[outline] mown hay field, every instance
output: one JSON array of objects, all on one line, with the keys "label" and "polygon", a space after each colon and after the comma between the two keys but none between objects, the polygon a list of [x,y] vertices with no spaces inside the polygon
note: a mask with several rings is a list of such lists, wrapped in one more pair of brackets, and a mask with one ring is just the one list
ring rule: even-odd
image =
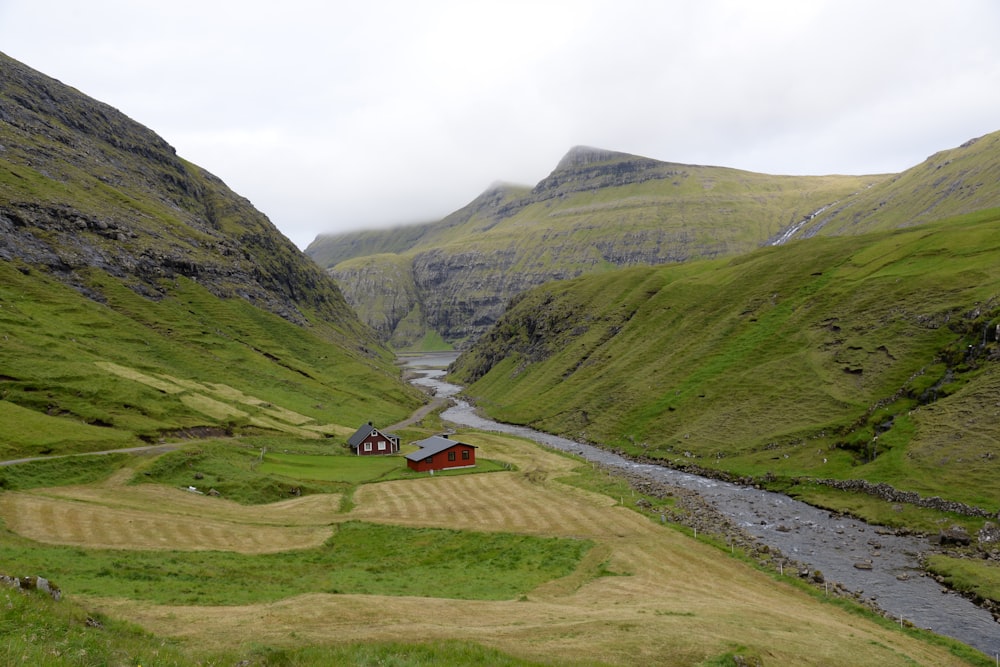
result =
[{"label": "mown hay field", "polygon": [[350,512],[339,512],[340,497],[317,495],[255,508],[155,485],[128,485],[120,478],[89,486],[41,489],[0,495],[0,515],[10,528],[39,541],[127,549],[158,549],[158,531],[166,534],[175,549],[213,549],[263,553],[275,545],[287,550],[330,535],[333,523],[352,520],[407,526],[513,533],[591,540],[594,544],[572,574],[542,584],[517,599],[493,601],[409,596],[309,593],[266,603],[222,606],[162,604],[123,598],[93,597],[85,601],[106,614],[132,621],[159,635],[185,639],[210,651],[254,644],[285,646],[404,641],[473,641],[518,657],[550,664],[693,665],[731,655],[757,657],[767,665],[959,665],[964,661],[887,623],[880,624],[758,570],[713,547],[632,511],[614,499],[561,483],[581,463],[519,440],[495,435],[463,434],[462,439],[480,447],[480,456],[514,463],[513,471],[392,481],[359,486]]},{"label": "mown hay field", "polygon": [[61,487],[0,494],[0,513],[11,530],[40,542],[84,547],[144,550],[215,550],[245,553],[268,553],[319,546],[331,535],[330,524],[338,518],[340,495],[334,494],[305,496],[260,507],[246,506],[182,489],[150,484],[129,485],[125,483],[130,472],[126,469],[101,484]]}]

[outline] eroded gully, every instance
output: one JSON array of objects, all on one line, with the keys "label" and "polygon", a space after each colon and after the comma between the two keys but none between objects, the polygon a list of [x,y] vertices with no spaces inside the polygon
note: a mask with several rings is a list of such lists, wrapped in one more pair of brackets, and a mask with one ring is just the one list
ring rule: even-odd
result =
[{"label": "eroded gully", "polygon": [[[443,419],[462,426],[520,436],[549,447],[574,453],[588,460],[625,470],[631,475],[649,478],[653,481],[695,491],[719,512],[755,539],[812,570],[820,570],[827,582],[834,582],[884,611],[887,615],[959,640],[993,657],[1000,653],[1000,626],[990,613],[958,594],[952,592],[921,572],[919,557],[933,547],[925,537],[896,535],[855,519],[838,516],[780,494],[681,472],[657,465],[636,463],[597,447],[515,425],[506,424],[483,418],[466,402],[453,397],[453,404],[441,414]],[[456,355],[434,354],[403,359],[413,375],[412,382],[429,390],[440,398],[457,396],[462,387],[443,381],[444,370]]]}]

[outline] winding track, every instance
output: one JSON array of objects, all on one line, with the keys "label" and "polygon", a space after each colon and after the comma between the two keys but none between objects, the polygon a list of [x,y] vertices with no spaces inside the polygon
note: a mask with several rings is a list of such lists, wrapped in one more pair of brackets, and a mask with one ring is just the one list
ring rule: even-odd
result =
[{"label": "winding track", "polygon": [[157,453],[162,453],[176,449],[194,441],[178,442],[127,448],[68,454],[61,455],[41,456],[0,461],[0,466],[6,466],[46,460],[82,456],[115,454],[122,453],[142,453],[146,452]]}]

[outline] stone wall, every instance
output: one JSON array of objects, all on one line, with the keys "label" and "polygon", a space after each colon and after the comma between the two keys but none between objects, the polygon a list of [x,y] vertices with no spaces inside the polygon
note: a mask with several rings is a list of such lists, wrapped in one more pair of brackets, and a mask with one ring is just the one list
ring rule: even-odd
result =
[{"label": "stone wall", "polygon": [[873,483],[859,479],[840,480],[830,479],[796,480],[799,481],[810,481],[841,490],[853,492],[862,492],[892,503],[904,503],[938,511],[949,512],[969,516],[991,518],[997,518],[997,514],[987,510],[956,501],[946,500],[936,496],[924,497],[915,492],[902,491],[884,483]]}]

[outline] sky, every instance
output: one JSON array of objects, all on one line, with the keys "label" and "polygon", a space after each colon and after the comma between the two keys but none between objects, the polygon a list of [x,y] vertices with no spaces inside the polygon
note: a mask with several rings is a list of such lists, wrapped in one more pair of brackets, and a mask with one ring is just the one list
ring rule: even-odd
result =
[{"label": "sky", "polygon": [[997,0],[459,0],[281,0],[0,0],[0,51],[117,109],[161,135],[181,156],[210,171],[251,202],[302,250],[319,234],[437,220],[463,206],[498,181],[532,186],[547,176],[572,146],[585,145],[679,163],[725,166],[772,174],[895,173],[916,165],[932,154],[1000,128],[1000,4]]}]

